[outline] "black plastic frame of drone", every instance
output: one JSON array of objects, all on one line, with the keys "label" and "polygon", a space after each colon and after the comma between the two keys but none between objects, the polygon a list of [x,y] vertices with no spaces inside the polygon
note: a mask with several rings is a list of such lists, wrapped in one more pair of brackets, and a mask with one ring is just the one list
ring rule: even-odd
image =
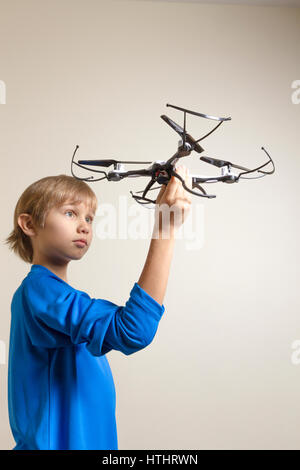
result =
[{"label": "black plastic frame of drone", "polygon": [[[178,133],[181,138],[178,148],[175,154],[165,162],[161,163],[157,162],[137,161],[120,161],[112,159],[96,160],[79,160],[78,163],[74,161],[74,158],[79,146],[77,145],[73,154],[71,165],[71,174],[77,179],[92,182],[100,181],[106,179],[109,181],[119,181],[127,177],[136,177],[143,176],[152,177],[144,190],[136,193],[143,193],[141,197],[130,192],[133,198],[140,204],[145,204],[156,203],[156,201],[145,197],[149,190],[160,189],[161,186],[153,188],[152,186],[156,183],[167,185],[172,176],[178,178],[182,183],[184,189],[190,193],[200,197],[215,198],[216,196],[211,194],[207,194],[203,187],[198,183],[210,183],[219,182],[232,183],[237,182],[241,179],[257,179],[274,173],[275,169],[274,163],[268,152],[262,146],[261,148],[267,155],[269,159],[266,163],[256,168],[251,170],[242,166],[234,164],[228,161],[203,156],[199,159],[220,168],[222,172],[222,176],[212,177],[208,177],[192,176],[192,188],[196,188],[202,192],[194,191],[186,186],[184,179],[176,172],[174,171],[176,162],[181,158],[189,155],[193,150],[200,154],[205,150],[198,143],[210,135],[225,121],[231,120],[231,117],[225,118],[212,116],[192,111],[172,105],[166,104],[168,106],[184,112],[184,126],[183,128],[166,115],[161,115],[161,118],[173,129]],[[186,113],[194,115],[219,122],[211,131],[202,137],[196,140],[186,132]],[[73,172],[72,164],[93,172],[105,174],[104,177],[96,179],[92,176],[84,178],[77,177]],[[152,162],[152,165],[146,169],[124,171],[120,169],[120,164],[148,164]],[[113,165],[115,170],[108,173],[104,171],[88,168],[82,165],[100,166],[107,167]],[[261,169],[272,162],[273,168],[271,171],[262,171]],[[231,168],[236,168],[244,171],[236,175],[231,172]],[[263,174],[255,177],[241,176],[256,172]]]}]

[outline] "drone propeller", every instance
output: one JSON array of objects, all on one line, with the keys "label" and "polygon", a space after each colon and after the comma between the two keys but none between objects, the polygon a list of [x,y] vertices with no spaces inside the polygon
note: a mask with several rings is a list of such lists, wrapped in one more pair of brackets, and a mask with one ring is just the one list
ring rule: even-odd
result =
[{"label": "drone propeller", "polygon": [[170,104],[166,104],[167,107],[171,107],[175,109],[180,110],[187,113],[198,116],[208,119],[220,121],[224,121],[231,120],[231,117],[218,117],[207,115],[208,114],[199,113],[179,107]]},{"label": "drone propeller", "polygon": [[224,166],[230,166],[239,169],[247,171],[251,171],[250,170],[246,168],[232,163],[228,161],[216,159],[214,158],[203,156],[199,158],[205,162],[213,165],[220,168]]},{"label": "drone propeller", "polygon": [[78,163],[81,164],[99,166],[108,167],[112,165],[121,164],[146,164],[151,163],[153,162],[148,162],[142,161],[144,162],[138,161],[120,161],[112,159],[105,159],[103,160],[79,160]]},{"label": "drone propeller", "polygon": [[[169,104],[166,104],[167,107],[171,107],[178,110],[183,111],[184,115],[184,129],[166,115],[161,115],[161,118],[181,136],[183,143],[183,148],[189,150],[194,150],[199,153],[203,152],[205,150],[200,146],[199,142],[203,140],[213,133],[223,122],[231,120],[231,117],[218,117],[196,112],[183,108]],[[200,138],[196,140],[190,135],[186,133],[186,113],[198,116],[207,119],[219,121],[217,125],[209,132]]]}]

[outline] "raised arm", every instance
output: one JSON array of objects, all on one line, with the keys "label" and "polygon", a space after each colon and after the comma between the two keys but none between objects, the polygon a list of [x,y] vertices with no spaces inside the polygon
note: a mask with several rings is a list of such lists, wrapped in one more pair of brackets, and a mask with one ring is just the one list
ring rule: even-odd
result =
[{"label": "raised arm", "polygon": [[[165,294],[173,255],[176,231],[184,221],[189,213],[191,202],[191,198],[188,192],[184,190],[181,182],[173,175],[167,186],[162,187],[156,201],[155,216],[155,222],[149,249],[145,264],[137,284],[143,289],[153,298],[159,303],[163,304]],[[187,186],[191,188],[191,179],[188,170],[185,166],[178,166],[176,171],[185,181]]]}]

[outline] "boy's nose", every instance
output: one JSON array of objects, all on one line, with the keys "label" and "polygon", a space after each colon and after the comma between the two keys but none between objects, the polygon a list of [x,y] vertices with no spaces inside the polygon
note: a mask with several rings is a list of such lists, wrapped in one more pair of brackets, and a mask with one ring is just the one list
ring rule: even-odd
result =
[{"label": "boy's nose", "polygon": [[90,226],[86,223],[83,222],[79,224],[78,229],[79,232],[89,233],[90,229]]}]

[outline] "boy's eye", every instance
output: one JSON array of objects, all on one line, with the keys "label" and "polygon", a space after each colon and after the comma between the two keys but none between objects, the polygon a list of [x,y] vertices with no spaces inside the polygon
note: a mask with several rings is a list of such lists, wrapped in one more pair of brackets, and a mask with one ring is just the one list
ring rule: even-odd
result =
[{"label": "boy's eye", "polygon": [[[70,213],[75,214],[74,211],[70,210],[69,210],[65,212],[65,214]],[[86,218],[90,220],[90,224],[92,224],[93,220],[93,218],[89,217]]]},{"label": "boy's eye", "polygon": [[65,212],[65,214],[70,213],[75,213],[73,211],[69,210]]}]

